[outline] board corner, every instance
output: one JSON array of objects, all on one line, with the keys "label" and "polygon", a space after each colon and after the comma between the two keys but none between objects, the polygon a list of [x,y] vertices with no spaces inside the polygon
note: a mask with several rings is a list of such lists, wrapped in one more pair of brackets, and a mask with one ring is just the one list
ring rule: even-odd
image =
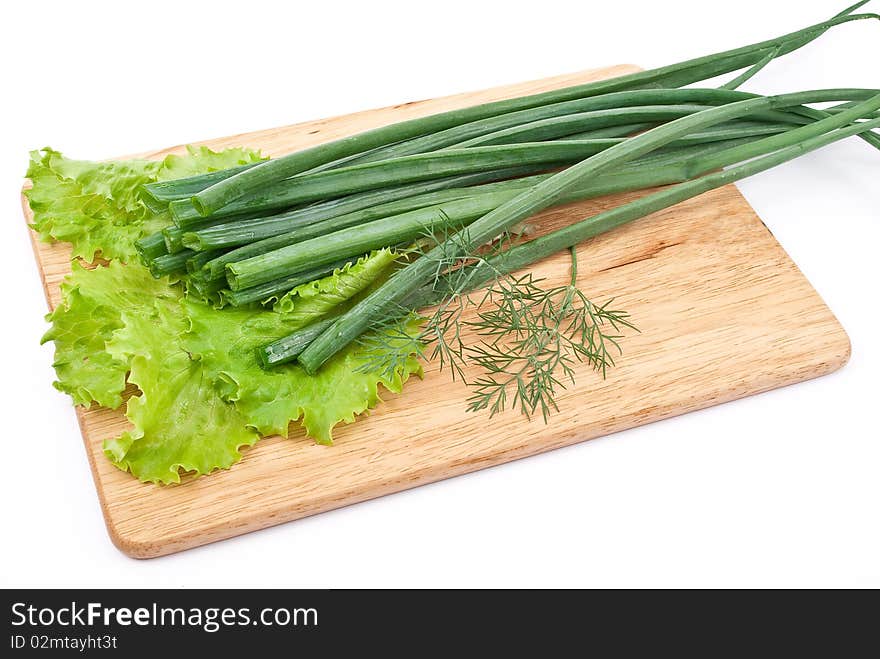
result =
[{"label": "board corner", "polygon": [[161,543],[136,537],[136,535],[125,531],[120,528],[110,515],[105,514],[104,518],[106,530],[113,545],[122,553],[131,559],[142,560],[156,558],[169,552],[164,550]]}]

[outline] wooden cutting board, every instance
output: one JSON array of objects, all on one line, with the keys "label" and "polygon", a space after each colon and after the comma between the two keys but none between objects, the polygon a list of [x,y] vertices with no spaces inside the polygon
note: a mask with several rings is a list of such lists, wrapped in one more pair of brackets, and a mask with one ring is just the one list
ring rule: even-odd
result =
[{"label": "wooden cutting board", "polygon": [[[826,374],[839,368],[849,359],[850,341],[838,321],[734,186],[730,185],[590,241],[579,250],[580,286],[596,301],[616,297],[615,307],[629,311],[642,333],[630,333],[623,341],[624,355],[605,380],[583,367],[575,384],[559,397],[560,410],[547,425],[509,412],[489,420],[485,414],[465,413],[466,389],[428,363],[424,380],[411,380],[402,395],[388,395],[375,411],[351,425],[336,428],[334,447],[315,445],[294,425],[289,440],[273,437],[261,441],[229,470],[167,487],[143,484],[112,466],[102,453],[102,441],[127,429],[122,411],[76,410],[111,540],[125,553],[137,559],[160,556],[501,463]],[[212,148],[246,145],[275,156],[390,122],[464,106],[576,84],[633,71],[635,67],[619,66],[424,101],[207,141]],[[59,302],[59,283],[69,271],[69,249],[65,246],[33,242],[50,308]],[[542,214],[534,223],[541,230],[571,222],[633,197],[632,194],[574,204]],[[553,282],[564,282],[568,272],[567,255],[546,259],[533,270]],[[183,149],[174,147],[140,155],[157,158]]]}]

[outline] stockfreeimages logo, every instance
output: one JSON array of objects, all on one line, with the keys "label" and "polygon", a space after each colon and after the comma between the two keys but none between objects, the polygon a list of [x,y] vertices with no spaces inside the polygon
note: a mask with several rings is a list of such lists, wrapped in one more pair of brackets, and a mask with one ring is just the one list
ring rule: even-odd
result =
[{"label": "stockfreeimages logo", "polygon": [[318,627],[318,613],[316,608],[263,608],[255,613],[249,608],[191,607],[162,607],[155,603],[148,607],[107,607],[98,602],[79,604],[73,600],[69,606],[53,607],[37,607],[25,602],[13,603],[11,610],[13,627],[60,627],[105,628],[138,626],[143,627],[176,627],[197,628],[209,633],[215,632],[224,627],[258,626],[271,627]]}]

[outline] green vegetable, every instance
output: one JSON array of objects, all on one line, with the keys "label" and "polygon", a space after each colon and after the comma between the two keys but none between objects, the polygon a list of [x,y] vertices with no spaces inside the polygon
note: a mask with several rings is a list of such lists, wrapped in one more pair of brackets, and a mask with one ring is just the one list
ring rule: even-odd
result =
[{"label": "green vegetable", "polygon": [[[652,112],[659,114],[662,108],[672,111],[683,104],[717,105],[757,97],[753,94],[737,91],[726,86],[721,88],[645,89],[611,93],[563,102],[483,119],[373,151],[349,160],[347,166],[447,148],[463,148],[480,145],[512,143],[545,139],[549,137],[566,135],[570,127],[569,139],[589,139],[629,135],[656,125],[654,121],[630,124],[619,120],[626,117],[652,119]],[[817,119],[819,111],[803,107],[794,107],[787,110],[753,115],[753,119],[786,123],[806,123],[805,118]],[[588,126],[596,126],[584,132],[572,133],[582,130]],[[653,110],[635,106],[654,106]]]},{"label": "green vegetable", "polygon": [[[629,117],[655,121],[663,121],[682,117],[712,106],[687,105],[689,106],[652,106],[572,114],[535,121],[477,137],[455,145],[455,148],[471,148],[477,146],[495,145],[563,138],[571,140],[580,138],[572,137],[586,128],[592,130],[592,127],[600,124],[596,115],[616,115],[618,121],[624,121]],[[802,124],[809,122],[805,118],[792,114],[779,113],[755,117],[777,126],[784,120]]]},{"label": "green vegetable", "polygon": [[227,278],[230,288],[234,291],[262,284],[283,276],[287,276],[371,250],[412,241],[431,232],[462,226],[490,211],[506,200],[516,196],[517,190],[510,190],[484,194],[457,200],[389,217],[294,244],[284,248],[227,265]]},{"label": "green vegetable", "polygon": [[[227,221],[220,223],[208,221],[204,227],[185,232],[178,229],[164,229],[166,237],[171,233],[180,240],[181,245],[196,250],[254,244],[251,249],[231,254],[223,259],[223,265],[341,229],[389,216],[464,197],[502,189],[522,188],[537,183],[544,174],[489,183],[444,189],[434,192],[426,192],[394,201],[383,201],[357,211],[315,220],[325,214],[316,212],[320,204],[269,217]],[[719,130],[697,133],[677,141],[660,155],[666,157],[670,151],[681,157],[680,146],[699,145],[781,132],[791,126],[784,124],[755,124],[741,126],[733,125]],[[256,245],[259,241],[284,234],[285,238]],[[212,276],[220,275],[218,263],[212,266]],[[623,138],[617,138],[614,143],[619,143]]]},{"label": "green vegetable", "polygon": [[[293,224],[309,224],[371,207],[376,204],[395,201],[426,193],[462,186],[471,185],[518,176],[536,171],[534,167],[516,167],[512,168],[484,171],[409,184],[330,199],[303,207],[288,209],[272,217],[276,217],[281,221],[289,221]],[[256,222],[267,220],[264,210],[242,216],[227,217],[225,212],[218,213],[208,220],[187,211],[187,206],[177,212],[185,216],[176,218],[176,228],[183,230],[196,230],[201,227],[223,223],[241,223],[246,224],[252,219]]]},{"label": "green vegetable", "polygon": [[[546,138],[526,139],[494,142],[489,136],[501,136],[515,130],[538,125],[554,125],[572,121],[571,117],[578,117],[575,121],[583,127],[569,132],[583,131],[589,126],[591,131],[612,129],[612,135],[594,135],[593,137],[616,137],[632,133],[632,126],[651,126],[655,120],[665,119],[663,109],[669,110],[671,116],[681,116],[690,112],[681,108],[698,104],[704,106],[740,100],[739,93],[700,88],[690,89],[664,88],[660,89],[638,89],[593,95],[492,116],[462,124],[418,138],[392,145],[352,159],[348,164],[357,164],[450,148],[459,148],[481,144],[514,143],[518,141],[536,141]],[[618,134],[622,128],[627,131]],[[564,131],[556,135],[566,135]]]},{"label": "green vegetable", "polygon": [[104,259],[132,260],[137,254],[136,241],[146,235],[155,233],[170,222],[167,215],[155,213],[145,206],[141,198],[141,187],[147,183],[196,171],[199,167],[216,168],[259,159],[259,153],[243,149],[234,149],[219,154],[202,147],[190,151],[188,156],[169,155],[162,161],[133,160],[102,163],[72,160],[49,148],[32,152],[26,176],[33,182],[33,187],[25,192],[34,215],[33,227],[43,241],[50,242],[58,240],[71,243],[73,256],[92,261],[98,251]]},{"label": "green vegetable", "polygon": [[[799,136],[800,140],[763,156],[724,170],[668,188],[601,213],[531,241],[515,246],[472,267],[467,277],[445,276],[423,288],[413,296],[409,304],[416,307],[435,305],[454,288],[456,281],[466,280],[468,289],[478,288],[494,278],[500,272],[506,273],[518,270],[546,257],[627,223],[664,209],[708,191],[743,179],[762,172],[840,140],[880,128],[880,118],[849,125],[828,122],[828,131],[808,138],[806,131]],[[880,95],[871,104],[865,103],[862,107],[880,106]],[[863,116],[858,109],[855,116]],[[834,128],[837,124],[845,127]]]},{"label": "green vegetable", "polygon": [[[551,412],[557,410],[555,396],[564,379],[574,384],[574,364],[585,363],[605,377],[608,368],[614,365],[614,353],[620,353],[619,341],[624,330],[635,329],[626,312],[613,309],[609,302],[597,304],[588,299],[577,285],[577,254],[571,246],[571,272],[568,284],[547,289],[529,273],[521,276],[497,274],[484,296],[494,303],[491,308],[481,310],[476,320],[463,319],[460,312],[473,301],[452,292],[426,320],[422,342],[434,345],[433,356],[457,373],[471,389],[467,410],[474,411],[488,409],[490,417],[511,406],[530,418],[539,410],[546,424]],[[376,347],[367,351],[378,357],[371,369],[394,368],[388,357],[400,358],[393,346],[384,346],[380,337],[367,337],[366,342]],[[474,380],[466,380],[465,367],[471,362],[483,372]],[[472,332],[483,339],[476,345],[467,345],[461,337]],[[461,270],[465,280],[456,284],[467,283],[473,264]],[[480,258],[477,263],[489,265],[489,259]]]},{"label": "green vegetable", "polygon": [[[321,219],[313,219],[324,215],[313,211],[317,204],[306,208],[268,217],[228,222],[184,233],[181,244],[195,250],[199,250],[244,245],[281,234],[287,235],[291,242],[297,242],[381,218],[485,192],[526,187],[531,183],[532,177],[510,179],[499,182],[448,188],[425,192],[395,200],[384,200],[361,209],[341,214],[329,214]],[[473,176],[465,175],[456,178],[467,184]],[[413,184],[420,187],[437,187],[421,184]]]},{"label": "green vegetable", "polygon": [[[262,366],[267,369],[273,366],[289,363],[295,360],[308,345],[335,322],[335,315],[327,318],[313,322],[277,340],[261,346],[257,349],[257,356]],[[427,291],[424,298],[428,297]]]},{"label": "green vegetable", "polygon": [[[540,142],[440,151],[325,171],[284,181],[275,186],[257,192],[228,207],[224,212],[249,213],[265,212],[343,195],[458,175],[492,171],[504,168],[528,166],[535,167],[574,162],[617,143],[614,139],[601,140]],[[188,200],[173,201],[168,207],[178,223],[194,220],[198,216]]]},{"label": "green vegetable", "polygon": [[135,248],[142,261],[148,264],[151,260],[168,253],[167,245],[163,235],[160,231],[144,237],[135,242]]},{"label": "green vegetable", "polygon": [[54,367],[59,379],[54,384],[57,389],[71,395],[74,403],[89,406],[93,400],[102,406],[114,409],[121,405],[128,362],[117,360],[106,352],[105,348],[115,332],[123,327],[122,314],[143,305],[145,299],[174,297],[166,283],[155,279],[141,268],[126,268],[118,261],[113,261],[106,267],[100,266],[92,270],[85,269],[77,262],[72,263],[72,273],[62,283],[62,302],[46,318],[53,326],[43,335],[42,344],[53,340],[55,347]]},{"label": "green vegetable", "polygon": [[[327,276],[351,263],[355,263],[353,259],[345,259],[330,265],[325,266],[287,277],[283,277],[265,284],[237,291],[221,290],[222,300],[234,306],[239,307],[258,302],[265,304],[277,299],[279,295],[290,291],[301,285]],[[225,278],[218,280],[221,286],[225,285]]]},{"label": "green vegetable", "polygon": [[[851,100],[849,90],[822,90],[744,100],[705,110],[658,127],[599,153],[555,175],[524,192],[470,224],[468,228],[395,274],[393,278],[342,316],[299,355],[298,359],[308,373],[315,373],[328,358],[354,340],[391,308],[423,286],[436,272],[438,258],[463,257],[528,216],[547,207],[582,181],[648,153],[691,132],[759,112],[818,102]],[[822,122],[839,121],[852,115],[854,109],[787,133],[800,137],[827,125]]]},{"label": "green vegetable", "polygon": [[194,195],[193,204],[201,215],[210,215],[236,199],[268,184],[280,181],[325,163],[484,118],[558,102],[630,89],[650,87],[678,87],[704,80],[762,62],[771,51],[780,56],[791,52],[817,38],[833,26],[850,21],[874,17],[870,15],[849,15],[859,4],[844,13],[822,23],[770,40],[652,70],[553,91],[446,112],[382,127],[307,149],[270,161],[226,179]]},{"label": "green vegetable", "polygon": [[[411,221],[420,217],[432,218],[434,212],[442,211],[452,224],[466,223],[471,216],[466,209],[477,202],[476,196],[500,192],[502,197],[483,197],[481,203],[506,197],[505,192],[515,192],[544,180],[551,175],[545,174],[432,194],[380,205],[318,224],[254,242],[227,252],[207,262],[198,274],[211,281],[224,277],[227,266],[234,270],[237,266],[229,264],[244,263],[245,270],[267,268],[266,274],[256,276],[261,279],[284,272],[296,272],[309,259],[308,246],[296,247],[292,246],[326,235],[331,235],[349,227],[360,227],[378,217],[385,220],[379,227],[393,227],[400,222],[410,222],[404,229],[413,237],[420,231]],[[717,152],[743,142],[742,138],[716,142],[709,133],[700,133],[709,141],[664,150],[637,160],[632,165],[585,182],[559,200],[563,203],[686,180],[689,175],[680,163],[684,160]],[[448,207],[438,204],[418,214],[406,214],[393,220],[387,213],[403,210],[412,205],[419,209],[425,200],[438,202],[446,198],[463,202]],[[357,228],[333,237],[342,248],[347,236],[370,241],[367,245],[379,242],[370,226],[366,233]],[[364,244],[355,241],[348,251],[356,254]],[[246,286],[263,286],[252,281],[246,273]],[[239,235],[232,227],[228,236]],[[312,242],[310,246],[319,246],[324,242]],[[728,130],[728,137],[736,132]]]},{"label": "green vegetable", "polygon": [[[130,472],[141,480],[163,483],[180,482],[180,471],[206,475],[219,468],[225,469],[241,459],[240,448],[254,444],[260,437],[247,425],[247,419],[234,406],[221,398],[203,364],[184,349],[181,338],[187,333],[187,316],[180,312],[186,303],[176,300],[166,307],[123,314],[124,327],[117,331],[106,349],[114,359],[128,361],[130,369],[129,379],[142,393],[128,400],[126,415],[134,425],[134,429],[104,443],[104,452],[117,467]],[[199,307],[189,307],[190,315],[197,315]]]},{"label": "green vegetable", "polygon": [[178,274],[186,271],[186,266],[189,259],[195,256],[196,253],[191,250],[185,250],[170,254],[164,254],[153,259],[149,263],[149,269],[153,276],[157,278]]},{"label": "green vegetable", "polygon": [[[573,381],[573,363],[586,362],[602,373],[613,363],[613,352],[619,351],[620,329],[633,328],[627,314],[609,309],[609,303],[595,305],[576,286],[577,261],[574,244],[650,213],[660,210],[705,192],[771,168],[820,147],[880,126],[880,118],[868,122],[830,130],[746,163],[662,191],[602,213],[531,242],[504,250],[441,276],[413,305],[440,304],[425,322],[421,341],[434,344],[434,357],[465,379],[464,366],[471,362],[482,370],[482,375],[467,383],[472,389],[468,410],[489,409],[490,416],[511,406],[530,416],[540,409],[546,423],[549,413],[556,409],[555,396],[563,378]],[[518,276],[508,273],[567,247],[572,251],[572,273],[569,285],[546,290],[529,274]],[[374,334],[363,341],[367,353],[377,355],[368,368],[378,372],[395,367],[401,357],[382,335]],[[466,292],[490,281],[489,289],[482,297],[493,300],[493,308],[481,310],[477,320],[462,320],[461,311],[472,303]],[[303,348],[304,330],[271,345],[295,354]],[[477,346],[465,345],[461,337],[470,331],[484,338]],[[262,358],[278,359],[278,353],[266,352]],[[333,323],[325,322],[319,331],[323,331]]]},{"label": "green vegetable", "polygon": [[[357,371],[364,359],[356,347],[346,351],[318,379],[307,375],[297,366],[284,367],[267,378],[256,358],[255,347],[320,319],[376,278],[385,276],[392,255],[384,249],[374,257],[337,270],[319,284],[326,296],[309,296],[314,287],[303,287],[282,305],[286,312],[258,309],[219,311],[184,294],[182,286],[155,277],[135,260],[125,265],[118,258],[91,270],[74,263],[72,273],[62,285],[62,301],[48,317],[52,325],[43,340],[55,342],[56,388],[70,394],[76,404],[120,407],[126,379],[140,390],[124,404],[133,429],[105,442],[105,454],[116,465],[145,481],[164,483],[178,482],[183,472],[202,474],[229,466],[242,457],[240,449],[257,441],[262,433],[286,433],[289,422],[301,420],[308,433],[320,442],[331,442],[333,425],[349,421],[379,402],[379,385],[398,392],[410,374],[422,372],[415,358],[387,377]],[[74,173],[87,172],[90,188],[103,191],[101,204],[117,210],[136,195],[129,167],[99,167],[68,160],[47,148],[51,166],[38,170],[32,197],[51,209],[63,205],[65,194],[82,192],[82,180],[73,187]],[[110,236],[108,244],[95,240],[95,250],[106,254],[108,245],[118,245],[122,254],[133,254],[137,232],[121,230]],[[119,210],[117,228],[135,224],[147,212],[131,200],[131,218]],[[71,215],[71,226],[91,223],[91,215]],[[112,195],[118,190],[123,196],[118,200]]]},{"label": "green vegetable", "polygon": [[125,163],[96,163],[64,159],[59,152],[47,148],[32,152],[26,176],[33,182],[33,188],[24,191],[34,215],[33,227],[43,242],[63,241],[71,243],[73,256],[92,261],[98,251],[105,258],[131,259],[137,254],[132,243],[143,235],[159,230],[168,221],[148,211],[139,201],[137,191],[142,183],[155,179],[162,163],[143,161],[133,161]]},{"label": "green vegetable", "polygon": [[[165,180],[144,184],[141,196],[144,202],[154,210],[164,210],[170,201],[187,198],[212,184],[252,167],[265,159],[260,158],[246,164],[230,167],[225,163],[218,163],[220,168],[207,173],[194,175],[184,173],[188,169],[175,166],[169,173]],[[194,148],[187,146],[188,151],[192,156]]]},{"label": "green vegetable", "polygon": [[389,269],[401,255],[390,249],[380,249],[372,253],[331,272],[328,276],[321,278],[312,278],[290,290],[275,302],[272,309],[287,314],[295,321],[307,324],[317,317],[322,317],[338,306],[364,291],[376,281],[384,278],[390,273]]},{"label": "green vegetable", "polygon": [[[228,217],[243,218],[330,197],[451,175],[490,170],[503,166],[552,164],[580,159],[591,147],[598,150],[614,145],[613,139],[581,140],[584,152],[562,140],[549,143],[539,142],[590,129],[619,125],[629,125],[634,121],[666,121],[704,109],[705,105],[673,105],[669,104],[608,109],[563,115],[520,125],[474,138],[443,150],[342,167],[314,174],[298,176],[256,191],[213,214],[212,218]],[[649,90],[606,95],[610,97],[631,96],[667,99],[672,92],[688,92],[679,96],[720,102],[754,98],[753,94],[727,90],[693,89],[689,90]],[[753,120],[795,123],[808,123],[810,110],[795,108],[789,112],[754,112]],[[204,220],[189,200],[177,200],[168,205],[174,220],[180,226]],[[867,97],[871,90],[853,90],[852,98]],[[609,101],[603,96],[588,100],[602,106],[608,105]],[[539,143],[526,142],[531,137]]]},{"label": "green vegetable", "polygon": [[277,337],[286,333],[284,315],[275,312],[229,309],[218,312],[202,307],[202,314],[192,315],[192,329],[187,346],[199,359],[208,376],[216,381],[225,398],[232,401],[248,423],[262,434],[286,434],[289,423],[300,420],[308,435],[320,443],[331,444],[333,428],[341,422],[350,423],[360,414],[374,407],[381,401],[378,384],[398,394],[411,374],[421,375],[421,366],[416,358],[418,329],[416,322],[406,328],[410,335],[408,346],[413,355],[390,377],[360,371],[366,360],[356,346],[341,352],[338,357],[331,361],[318,377],[309,376],[295,364],[268,372],[262,369],[255,356],[257,346],[269,337]]}]

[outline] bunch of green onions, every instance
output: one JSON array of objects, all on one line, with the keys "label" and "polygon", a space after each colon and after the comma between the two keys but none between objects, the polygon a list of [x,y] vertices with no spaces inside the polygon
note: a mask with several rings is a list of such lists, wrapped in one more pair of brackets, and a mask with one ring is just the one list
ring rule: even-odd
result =
[{"label": "bunch of green onions", "polygon": [[[436,246],[397,270],[389,279],[335,318],[320,321],[259,350],[264,366],[297,360],[307,372],[315,372],[331,357],[392,313],[436,303],[443,293],[436,276],[437,262],[468,258],[487,243],[535,213],[551,206],[612,193],[668,186],[639,199],[508,249],[503,254],[469,265],[468,284],[477,288],[501,271],[510,273],[598,234],[723,185],[763,171],[838,140],[857,135],[879,149],[880,89],[824,89],[772,96],[745,93],[735,89],[776,58],[806,45],[836,25],[879,16],[855,12],[866,0],[824,22],[770,40],[652,70],[553,91],[455,110],[385,126],[267,161],[205,175],[147,185],[143,195],[151,209],[170,212],[174,225],[137,243],[142,258],[156,276],[181,276],[194,291],[221,304],[237,306],[259,303],[326,275],[376,248],[408,245],[429,233],[447,236]],[[721,87],[684,87],[745,69],[743,73]],[[809,106],[834,103],[822,110]]]}]

